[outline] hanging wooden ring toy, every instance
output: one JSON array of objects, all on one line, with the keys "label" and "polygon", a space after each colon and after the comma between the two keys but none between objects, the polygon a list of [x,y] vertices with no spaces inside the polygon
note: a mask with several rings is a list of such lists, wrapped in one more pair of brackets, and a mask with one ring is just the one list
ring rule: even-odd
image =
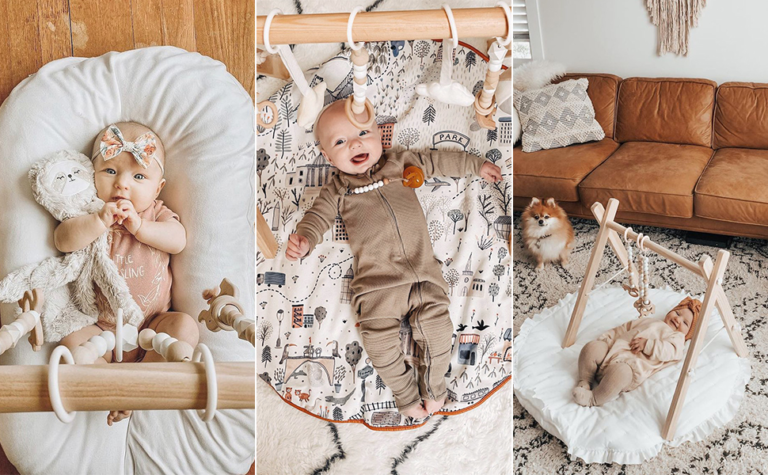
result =
[{"label": "hanging wooden ring toy", "polygon": [[474,104],[476,121],[483,128],[491,130],[496,130],[496,124],[493,119],[496,109],[496,101],[495,94],[498,84],[503,60],[507,52],[506,46],[510,44],[511,40],[510,34],[512,22],[510,17],[509,6],[499,1],[496,5],[503,9],[507,19],[508,31],[507,37],[503,40],[498,36],[495,42],[491,45],[488,51],[489,63],[482,89],[476,94]]},{"label": "hanging wooden ring toy", "polygon": [[[257,114],[256,118],[258,126],[265,128],[272,128],[277,124],[278,115],[276,106],[273,102],[269,101],[264,101],[257,104]],[[262,111],[265,107],[269,109],[269,113],[271,113],[271,120],[266,121],[262,120],[262,114],[267,114]]]},{"label": "hanging wooden ring toy", "polygon": [[[365,42],[354,43],[352,37],[352,27],[354,18],[359,11],[363,10],[363,7],[357,5],[350,14],[347,25],[347,35],[348,41],[351,51],[351,60],[353,64],[353,75],[354,79],[353,90],[353,94],[348,97],[345,102],[345,112],[349,121],[358,129],[365,130],[373,128],[375,117],[373,105],[366,97],[367,81],[367,66],[369,58],[369,54],[365,48]],[[367,112],[368,119],[363,122],[359,122],[354,116],[362,113]]]},{"label": "hanging wooden ring toy", "polygon": [[629,284],[622,284],[622,288],[632,297],[635,298],[639,296],[638,283],[637,268],[634,261],[634,255],[633,248],[627,237],[628,232],[631,230],[631,227],[626,227],[623,236],[628,257],[627,260],[627,267]]}]

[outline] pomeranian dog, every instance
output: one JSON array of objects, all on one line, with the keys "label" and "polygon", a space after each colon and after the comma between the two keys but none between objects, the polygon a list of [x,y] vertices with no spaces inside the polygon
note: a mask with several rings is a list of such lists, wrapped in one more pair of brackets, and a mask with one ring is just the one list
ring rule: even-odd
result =
[{"label": "pomeranian dog", "polygon": [[534,197],[524,211],[522,215],[523,223],[523,238],[525,247],[532,254],[536,261],[536,269],[541,270],[546,262],[560,261],[563,266],[568,263],[569,256],[574,244],[574,232],[566,213],[552,198],[542,201]]}]

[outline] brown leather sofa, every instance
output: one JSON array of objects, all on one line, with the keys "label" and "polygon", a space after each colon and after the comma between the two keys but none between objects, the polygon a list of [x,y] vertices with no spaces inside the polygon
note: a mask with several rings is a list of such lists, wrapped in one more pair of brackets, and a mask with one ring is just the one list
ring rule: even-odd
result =
[{"label": "brown leather sofa", "polygon": [[560,80],[584,77],[589,79],[588,94],[595,108],[596,117],[607,137],[601,141],[525,154],[518,146],[513,151],[513,205],[515,210],[523,210],[534,196],[542,198],[554,197],[570,216],[593,218],[589,207],[596,201],[606,204],[609,198],[618,198],[620,205],[616,220],[620,222],[729,235],[768,239],[768,84],[730,82],[717,86],[715,82],[703,79],[637,78],[622,79],[610,74],[570,74]]}]

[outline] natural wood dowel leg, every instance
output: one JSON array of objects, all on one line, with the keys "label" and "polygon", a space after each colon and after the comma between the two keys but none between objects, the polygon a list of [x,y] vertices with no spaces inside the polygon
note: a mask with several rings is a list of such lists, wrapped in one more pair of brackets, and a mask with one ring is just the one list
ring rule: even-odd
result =
[{"label": "natural wood dowel leg", "polygon": [[605,224],[609,221],[613,219],[617,211],[619,202],[615,199],[610,199],[604,212],[600,203],[593,204],[592,209],[594,214],[602,213],[602,219],[600,222],[600,229],[587,266],[585,277],[579,290],[576,302],[570,320],[562,346],[564,348],[571,346],[575,341],[579,326],[581,322],[586,305],[589,293],[594,285],[595,276],[601,260],[610,231]]},{"label": "natural wood dowel leg", "polygon": [[[740,329],[736,328],[737,321],[733,313],[722,286],[717,286],[715,290],[716,294],[716,299],[715,304],[722,319],[723,323],[736,352],[739,357],[747,357],[749,353],[745,343]],[[713,266],[711,260],[708,256],[700,265],[706,278],[710,278]]]},{"label": "natural wood dowel leg", "polygon": [[717,292],[719,295],[717,296],[716,305],[722,318],[730,339],[734,347],[736,352],[739,357],[747,357],[749,352],[743,338],[740,328],[736,328],[737,321],[733,313],[723,289],[719,288]]},{"label": "natural wood dowel leg", "polygon": [[[609,228],[608,237],[608,242],[623,267],[627,267],[628,263],[628,255],[621,238],[615,230]],[[604,210],[601,206],[597,207],[593,206],[592,211],[598,223],[602,222],[603,218]]]},{"label": "natural wood dowel leg", "polygon": [[[727,251],[719,250],[714,267],[710,275],[699,319],[696,323],[693,337],[691,341],[665,423],[662,433],[664,439],[670,441],[674,438],[677,422],[680,415],[692,374],[691,370],[695,369],[699,353],[703,344],[709,317],[718,298],[719,283],[723,277],[729,256]],[[707,266],[706,261],[699,264],[703,267]]]}]

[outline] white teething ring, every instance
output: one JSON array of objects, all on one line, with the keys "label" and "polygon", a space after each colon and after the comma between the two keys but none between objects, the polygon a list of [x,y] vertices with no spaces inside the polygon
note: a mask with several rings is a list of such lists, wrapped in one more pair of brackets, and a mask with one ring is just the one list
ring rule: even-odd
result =
[{"label": "white teething ring", "polygon": [[123,339],[122,335],[123,331],[123,309],[119,307],[116,315],[115,348],[115,358],[117,362],[122,362],[123,346]]},{"label": "white teething ring", "polygon": [[202,356],[204,362],[205,368],[207,388],[207,398],[206,409],[202,411],[198,411],[198,414],[204,422],[210,422],[214,417],[217,406],[217,383],[214,363],[212,355],[208,347],[204,344],[199,344],[193,353],[192,362],[199,362]]},{"label": "white teething ring", "polygon": [[642,250],[643,248],[641,242],[643,237],[643,233],[638,233],[636,239],[636,243],[638,247]]},{"label": "white teething ring", "polygon": [[263,40],[266,51],[272,54],[277,54],[278,50],[270,45],[269,40],[269,30],[273,17],[277,14],[283,14],[282,9],[277,8],[270,11],[265,22],[264,27],[263,36]]},{"label": "white teething ring", "polygon": [[[448,4],[443,4],[442,7],[446,13],[448,17],[449,24],[451,32],[451,36],[453,40],[453,49],[458,48],[459,44],[459,39],[456,25],[454,17],[451,8]],[[451,60],[454,58],[450,57],[447,59]],[[443,53],[445,58],[445,51],[444,53]]]},{"label": "white teething ring", "polygon": [[644,252],[645,252],[644,241],[650,237],[646,236],[643,236],[640,243],[640,249]]},{"label": "white teething ring", "polygon": [[363,10],[363,6],[356,6],[350,13],[347,24],[347,37],[349,45],[352,50],[357,51],[364,47],[365,42],[354,43],[352,36],[352,28],[353,22],[355,17],[358,12]]},{"label": "white teething ring", "polygon": [[49,397],[54,413],[61,422],[66,424],[72,422],[76,414],[76,411],[66,412],[63,406],[59,390],[58,367],[62,356],[67,364],[74,364],[74,359],[69,349],[63,345],[59,345],[54,350],[49,360],[48,379],[48,385]]},{"label": "white teething ring", "polygon": [[632,229],[631,227],[627,227],[624,232],[623,237],[625,243],[627,243],[627,236],[628,232]]},{"label": "white teething ring", "polygon": [[500,46],[505,47],[511,43],[512,25],[513,25],[510,12],[509,4],[500,1],[496,4],[503,9],[507,20],[508,32],[506,39],[503,40],[499,37],[495,37]]}]

